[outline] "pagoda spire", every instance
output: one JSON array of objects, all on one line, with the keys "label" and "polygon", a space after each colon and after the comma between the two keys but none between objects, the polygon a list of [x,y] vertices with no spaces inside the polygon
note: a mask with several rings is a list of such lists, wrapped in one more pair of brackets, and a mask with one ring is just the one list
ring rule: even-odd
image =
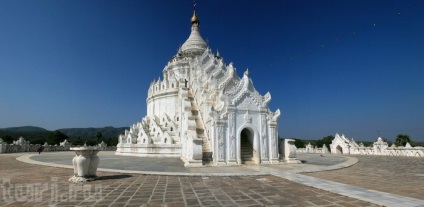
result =
[{"label": "pagoda spire", "polygon": [[181,52],[185,54],[196,55],[201,55],[207,48],[207,44],[201,36],[199,30],[200,26],[200,22],[196,14],[196,3],[194,0],[193,13],[193,14],[191,18],[191,32],[189,37],[184,43],[181,48]]},{"label": "pagoda spire", "polygon": [[192,25],[196,23],[199,27],[200,26],[200,22],[196,14],[196,6],[197,4],[195,0],[193,2],[193,15],[191,19],[191,23]]}]

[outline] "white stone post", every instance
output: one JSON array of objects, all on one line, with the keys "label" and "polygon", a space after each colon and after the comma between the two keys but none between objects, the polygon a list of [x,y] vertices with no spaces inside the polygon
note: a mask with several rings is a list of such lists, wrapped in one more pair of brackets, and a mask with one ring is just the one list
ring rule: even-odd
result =
[{"label": "white stone post", "polygon": [[278,155],[279,155],[278,150],[278,128],[277,130],[278,124],[275,122],[270,122],[269,125],[270,134],[269,135],[270,142],[269,151],[270,163],[277,163],[279,162]]},{"label": "white stone post", "polygon": [[302,162],[296,157],[296,149],[297,149],[295,145],[294,144],[295,140],[293,139],[285,139],[284,142],[284,162],[292,164],[298,164]]},{"label": "white stone post", "polygon": [[264,113],[260,113],[260,121],[259,126],[260,131],[259,135],[260,145],[259,150],[260,148],[260,159],[262,163],[269,163],[271,155],[270,149],[271,141],[272,137],[267,134],[268,129],[267,125],[267,121]]},{"label": "white stone post", "polygon": [[216,148],[215,152],[217,152],[217,164],[224,164],[225,160],[225,138],[224,127],[224,123],[222,120],[218,120],[216,124],[216,128],[217,132],[215,136],[216,136],[216,144],[215,144],[217,148]]},{"label": "white stone post", "polygon": [[226,160],[227,164],[236,164],[237,160],[236,153],[237,155],[237,149],[236,145],[237,145],[236,141],[237,135],[235,127],[236,125],[235,115],[234,111],[229,111],[228,116],[228,128],[227,145],[227,156]]}]

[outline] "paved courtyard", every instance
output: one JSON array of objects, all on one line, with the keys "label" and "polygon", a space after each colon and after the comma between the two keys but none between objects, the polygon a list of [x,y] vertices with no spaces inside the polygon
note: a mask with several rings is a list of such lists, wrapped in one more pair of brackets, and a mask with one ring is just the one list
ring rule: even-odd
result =
[{"label": "paved courtyard", "polygon": [[420,199],[424,199],[424,159],[415,157],[400,157],[378,156],[354,156],[359,159],[358,163],[348,168],[331,171],[326,171],[311,173],[306,173],[305,175],[311,176],[333,181],[361,187],[390,193]]},{"label": "paved courtyard", "polygon": [[[118,156],[110,151],[102,151],[98,154],[101,160],[99,165],[99,169],[107,169],[113,171],[125,170],[125,172],[142,172],[146,174],[159,174],[164,173],[168,175],[199,175],[203,176],[208,175],[258,175],[265,174],[259,169],[254,167],[236,166],[230,166],[198,167],[188,168],[184,167],[184,163],[178,158],[167,157],[159,158],[140,157],[130,156]],[[272,165],[272,167],[282,171],[305,169],[318,166],[329,166],[339,164],[344,162],[348,159],[342,156],[332,156],[320,157],[319,155],[305,154],[301,157],[305,162],[301,165]],[[75,153],[71,151],[65,152],[43,153],[41,155],[33,154],[30,158],[30,162],[38,161],[42,164],[49,163],[55,166],[61,166],[66,165],[72,169],[71,161],[75,155]]]},{"label": "paved courtyard", "polygon": [[[317,166],[323,168],[345,163],[346,159],[339,156],[328,156],[321,158],[317,155],[304,155],[305,164],[295,166],[233,167],[234,171],[247,176],[195,176],[173,175],[150,175],[131,173],[105,172],[98,171],[99,180],[83,184],[72,184],[67,181],[73,173],[73,169],[45,166],[25,163],[16,160],[16,158],[25,154],[1,154],[0,159],[0,179],[1,191],[0,206],[145,206],[288,206],[381,206],[376,204],[353,198],[354,196],[348,196],[339,194],[291,181],[303,177],[312,178],[312,182],[316,182],[313,177],[326,179],[348,184],[383,191],[388,182],[384,182],[379,186],[380,181],[372,178],[368,179],[375,184],[369,186],[355,183],[359,179],[368,177],[368,173],[359,173],[363,171],[368,172],[370,167],[381,170],[388,167],[383,176],[391,178],[401,170],[394,170],[394,165],[403,166],[407,176],[424,174],[422,170],[422,160],[406,161],[421,165],[416,169],[404,163],[399,163],[399,158],[389,159],[387,163],[375,161],[373,157],[357,157],[359,162],[348,168],[331,171],[307,173],[308,176],[288,174],[286,172],[302,169],[316,169]],[[419,186],[416,193],[399,193],[398,195],[413,197],[422,199],[422,177],[416,176],[420,179],[415,179],[415,186]],[[398,202],[400,206],[415,206],[424,205],[424,200],[415,200],[415,203]],[[396,181],[392,180],[399,189],[406,189],[410,183],[405,183],[400,179]],[[151,164],[145,168],[155,171],[161,168]],[[56,155],[52,153],[46,153],[42,156],[47,160]],[[165,170],[180,169],[178,164],[172,165]],[[192,169],[200,173],[214,168]],[[56,163],[67,162],[65,158],[57,158]],[[31,158],[41,160],[41,156],[37,155]],[[327,185],[329,181],[322,180],[321,184]],[[263,170],[273,171],[270,175]],[[378,173],[369,175],[377,177]],[[65,152],[62,157],[68,157]],[[110,156],[106,153],[103,158]],[[364,190],[368,194],[373,192]],[[268,175],[259,175],[260,172]],[[336,180],[344,176],[344,179]],[[133,171],[135,167],[130,167]]]}]

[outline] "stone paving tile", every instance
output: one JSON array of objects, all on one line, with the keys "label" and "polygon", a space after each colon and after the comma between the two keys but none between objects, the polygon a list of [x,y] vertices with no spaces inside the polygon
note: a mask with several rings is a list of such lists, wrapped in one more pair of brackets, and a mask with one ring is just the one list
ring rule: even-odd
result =
[{"label": "stone paving tile", "polygon": [[340,196],[336,194],[295,183],[284,179],[269,175],[265,176],[219,177],[201,177],[167,176],[110,173],[98,172],[100,179],[86,184],[72,184],[67,181],[74,171],[69,169],[42,166],[23,163],[15,160],[15,156],[0,156],[0,179],[1,191],[0,206],[47,206],[51,205],[64,206],[137,206],[145,204],[149,206],[160,206],[164,204],[168,206],[262,206],[266,205],[283,206],[326,206],[335,204],[341,206],[345,203],[352,203],[358,206],[377,206],[377,205],[346,197]]},{"label": "stone paving tile", "polygon": [[352,156],[357,158],[360,162],[350,167],[337,170],[309,173],[303,173],[306,175],[351,185],[360,187],[389,193],[402,196],[410,197],[418,199],[424,199],[424,158],[404,157],[380,156]]}]

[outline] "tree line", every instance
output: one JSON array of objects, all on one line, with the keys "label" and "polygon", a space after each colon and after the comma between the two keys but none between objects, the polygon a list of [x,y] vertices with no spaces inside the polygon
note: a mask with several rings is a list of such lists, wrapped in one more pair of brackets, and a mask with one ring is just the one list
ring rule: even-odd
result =
[{"label": "tree line", "polygon": [[118,143],[118,138],[110,136],[103,136],[102,132],[98,132],[93,136],[69,136],[62,132],[58,130],[53,131],[31,132],[18,132],[20,133],[10,132],[2,130],[0,133],[0,137],[5,142],[10,144],[17,140],[22,136],[23,137],[32,144],[43,144],[47,142],[50,145],[58,145],[66,139],[74,146],[79,145],[83,145],[85,144],[93,146],[98,144],[102,142],[102,141],[109,146],[116,146]]}]

